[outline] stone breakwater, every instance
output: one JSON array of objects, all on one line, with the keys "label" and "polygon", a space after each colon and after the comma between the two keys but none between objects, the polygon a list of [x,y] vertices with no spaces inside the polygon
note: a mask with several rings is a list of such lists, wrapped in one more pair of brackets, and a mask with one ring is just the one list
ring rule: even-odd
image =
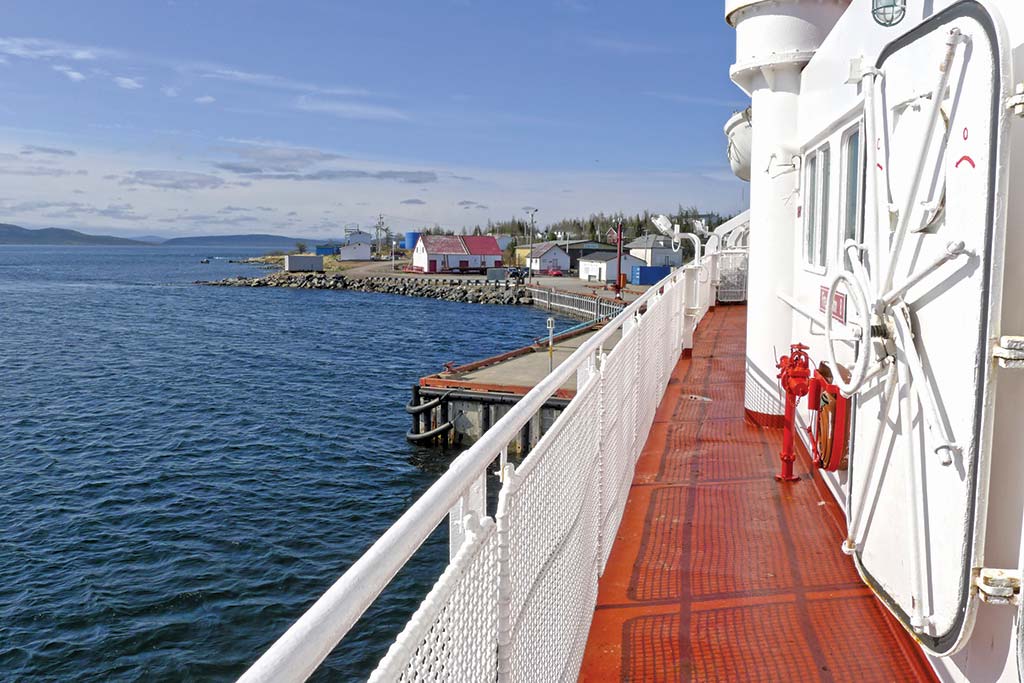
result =
[{"label": "stone breakwater", "polygon": [[340,290],[383,293],[459,302],[504,305],[528,305],[532,303],[531,295],[525,288],[501,282],[488,282],[481,280],[443,279],[426,279],[382,276],[358,278],[349,278],[339,273],[289,273],[280,272],[262,277],[235,277],[217,281],[200,281],[195,284],[214,286],[247,287],[269,287]]}]

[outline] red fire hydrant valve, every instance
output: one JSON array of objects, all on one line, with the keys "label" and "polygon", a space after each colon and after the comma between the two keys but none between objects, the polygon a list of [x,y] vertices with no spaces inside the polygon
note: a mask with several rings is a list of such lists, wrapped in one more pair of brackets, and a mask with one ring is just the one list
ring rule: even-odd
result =
[{"label": "red fire hydrant valve", "polygon": [[781,473],[775,477],[779,481],[794,482],[800,479],[792,473],[795,459],[793,444],[795,429],[795,414],[798,401],[809,393],[811,373],[809,357],[807,353],[808,347],[799,343],[791,344],[790,355],[781,357],[777,366],[780,371],[778,377],[782,388],[786,395],[785,418],[781,458]]}]

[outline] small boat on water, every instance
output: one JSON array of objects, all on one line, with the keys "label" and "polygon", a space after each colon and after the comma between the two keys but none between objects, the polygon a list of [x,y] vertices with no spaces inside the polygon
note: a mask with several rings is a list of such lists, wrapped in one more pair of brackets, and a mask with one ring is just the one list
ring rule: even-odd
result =
[{"label": "small boat on water", "polygon": [[204,258],[200,260],[201,265],[202,264],[208,264],[210,263],[210,259],[208,258]]}]

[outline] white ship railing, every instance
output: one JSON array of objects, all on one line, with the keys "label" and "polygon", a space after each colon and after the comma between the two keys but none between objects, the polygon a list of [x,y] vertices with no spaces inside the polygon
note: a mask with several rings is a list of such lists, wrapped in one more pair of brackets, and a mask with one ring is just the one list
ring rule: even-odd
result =
[{"label": "white ship railing", "polygon": [[[371,680],[544,681],[576,679],[595,606],[598,576],[602,573],[621,518],[636,463],[669,378],[683,348],[691,346],[694,328],[714,301],[715,254],[696,265],[679,268],[632,303],[548,375],[454,463],[242,677],[242,681],[302,681],[312,674],[447,515],[450,521],[451,562],[371,676]],[[507,446],[545,402],[576,374],[578,393],[517,468],[506,462]],[[500,461],[502,486],[494,519],[486,514],[487,471],[494,461]],[[621,329],[622,339],[606,354],[605,346]]]},{"label": "white ship railing", "polygon": [[620,302],[587,295],[556,291],[547,288],[533,287],[526,287],[527,291],[531,294],[533,305],[573,315],[579,315],[591,319],[614,316],[621,312],[626,305]]}]

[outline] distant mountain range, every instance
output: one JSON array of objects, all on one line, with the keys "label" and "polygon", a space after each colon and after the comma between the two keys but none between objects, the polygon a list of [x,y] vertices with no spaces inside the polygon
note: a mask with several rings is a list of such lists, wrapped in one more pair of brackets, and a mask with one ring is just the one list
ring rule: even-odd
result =
[{"label": "distant mountain range", "polygon": [[324,239],[300,238],[268,234],[243,234],[240,235],[206,236],[173,238],[162,242],[163,245],[172,246],[221,246],[267,248],[294,248],[297,242],[305,242],[310,248]]},{"label": "distant mountain range", "polygon": [[322,240],[266,234],[256,234],[186,237],[168,239],[152,236],[141,237],[134,239],[110,236],[92,235],[69,229],[56,228],[28,229],[10,224],[0,223],[0,245],[95,246],[152,246],[156,244],[171,246],[223,246],[241,248],[268,248],[291,249],[300,241],[311,247]]},{"label": "distant mountain range", "polygon": [[13,245],[72,245],[77,246],[102,245],[144,246],[145,242],[120,237],[91,235],[68,229],[54,228],[49,228],[34,230],[23,228],[15,225],[0,223],[0,244]]}]

